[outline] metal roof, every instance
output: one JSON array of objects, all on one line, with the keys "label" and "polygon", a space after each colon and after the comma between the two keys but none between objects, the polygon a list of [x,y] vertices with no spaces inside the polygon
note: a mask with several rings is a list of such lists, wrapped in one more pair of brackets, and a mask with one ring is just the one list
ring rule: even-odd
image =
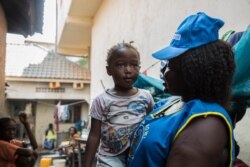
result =
[{"label": "metal roof", "polygon": [[53,52],[48,52],[48,54],[40,64],[30,64],[28,67],[24,68],[22,75],[20,77],[32,78],[61,79],[67,79],[86,80],[90,80],[90,71],[82,67],[78,64],[69,60],[64,56],[59,55]]}]

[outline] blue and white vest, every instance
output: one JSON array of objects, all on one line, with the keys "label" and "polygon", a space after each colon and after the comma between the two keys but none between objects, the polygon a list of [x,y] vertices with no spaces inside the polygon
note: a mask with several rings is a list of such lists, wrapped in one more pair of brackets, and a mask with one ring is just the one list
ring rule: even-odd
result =
[{"label": "blue and white vest", "polygon": [[235,153],[234,152],[234,143],[232,123],[230,118],[224,108],[219,105],[215,103],[207,103],[200,100],[193,100],[188,102],[184,104],[179,97],[173,97],[163,100],[156,104],[155,108],[145,119],[140,125],[134,134],[134,136],[131,143],[132,143],[128,158],[128,167],[161,167],[165,166],[166,161],[166,157],[168,156],[170,147],[175,138],[179,135],[182,131],[194,118],[203,116],[214,115],[222,118],[224,121],[228,129],[230,141],[230,158],[229,167],[232,167],[233,162]]}]

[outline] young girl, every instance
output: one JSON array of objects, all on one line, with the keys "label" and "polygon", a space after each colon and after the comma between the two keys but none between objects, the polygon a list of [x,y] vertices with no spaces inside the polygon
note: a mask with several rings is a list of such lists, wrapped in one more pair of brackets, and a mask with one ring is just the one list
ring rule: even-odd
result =
[{"label": "young girl", "polygon": [[126,155],[130,144],[130,137],[139,123],[143,120],[146,115],[146,113],[152,109],[154,104],[152,97],[148,91],[133,87],[134,82],[137,80],[140,68],[140,56],[136,48],[134,48],[131,44],[125,43],[121,43],[112,47],[108,52],[106,69],[108,75],[112,76],[114,83],[114,87],[105,91],[94,99],[90,111],[92,119],[91,120],[91,127],[87,143],[84,165],[86,167],[91,167],[98,147],[99,146],[97,161],[97,166],[108,166],[121,167],[125,166]]},{"label": "young girl", "polygon": [[[21,141],[14,139],[15,138],[16,130],[16,122],[14,119],[7,117],[2,117],[4,118],[0,118],[0,166],[9,167],[22,167],[26,166],[29,167],[33,167],[37,158],[37,156],[36,152],[30,149],[26,148],[24,148],[28,145]],[[34,150],[37,148],[37,143],[30,129],[29,124],[27,121],[27,117],[25,113],[20,113],[19,116],[20,121],[24,126],[28,135],[31,144]]]}]

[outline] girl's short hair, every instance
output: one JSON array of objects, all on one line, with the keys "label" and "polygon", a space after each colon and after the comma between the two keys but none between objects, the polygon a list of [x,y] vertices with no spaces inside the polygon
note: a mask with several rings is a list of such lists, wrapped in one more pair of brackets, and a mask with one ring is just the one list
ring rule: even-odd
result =
[{"label": "girl's short hair", "polygon": [[128,43],[122,42],[124,43],[119,43],[115,45],[108,50],[107,59],[106,58],[107,65],[110,65],[112,61],[112,59],[116,54],[119,49],[123,48],[127,48],[135,50],[136,54],[137,53],[139,61],[140,59],[140,55],[137,49],[138,48],[136,48],[132,45],[133,41],[132,41]]}]

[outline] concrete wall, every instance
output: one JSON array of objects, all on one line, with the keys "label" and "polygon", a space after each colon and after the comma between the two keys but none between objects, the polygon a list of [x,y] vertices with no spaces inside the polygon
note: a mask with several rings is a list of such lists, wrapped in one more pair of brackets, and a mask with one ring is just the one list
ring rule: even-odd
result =
[{"label": "concrete wall", "polygon": [[4,11],[0,2],[0,68],[1,66],[0,73],[0,114],[3,115],[5,114],[5,95],[5,67],[6,49],[6,38],[7,28],[7,24]]},{"label": "concrete wall", "polygon": [[[92,31],[91,58],[91,101],[97,95],[103,91],[102,82],[106,88],[113,86],[112,80],[106,73],[105,67],[106,63],[105,61],[108,49],[119,42],[126,41],[124,42],[134,41],[134,44],[138,49],[141,55],[141,72],[158,61],[151,57],[151,53],[169,44],[174,33],[177,27],[183,19],[189,15],[202,11],[213,17],[218,17],[225,21],[225,25],[220,31],[220,35],[229,30],[241,31],[246,29],[247,25],[250,24],[250,0],[244,0],[239,1],[231,0],[211,0],[207,1],[193,0],[189,1],[171,0],[108,0],[104,0],[95,17]],[[250,164],[250,158],[246,159],[250,154],[250,141],[248,140],[240,141],[244,138],[249,138],[246,133],[247,129],[246,128],[250,123],[246,121],[246,125],[237,127],[237,129],[240,128],[242,133],[236,134],[239,138],[239,142],[244,146],[243,150],[240,156]],[[159,63],[148,71],[148,75],[154,77],[158,78],[159,72]]]}]

